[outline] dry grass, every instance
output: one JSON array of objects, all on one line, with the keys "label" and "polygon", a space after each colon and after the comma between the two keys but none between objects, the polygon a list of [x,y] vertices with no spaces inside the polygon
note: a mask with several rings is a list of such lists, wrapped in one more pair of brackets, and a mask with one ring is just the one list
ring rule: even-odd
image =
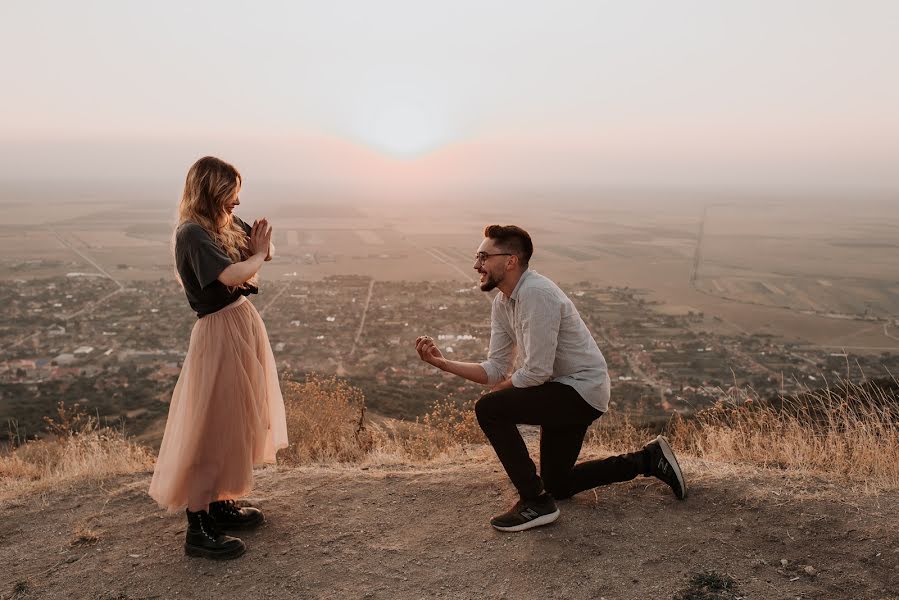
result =
[{"label": "dry grass", "polygon": [[85,525],[78,525],[75,529],[70,540],[69,545],[72,547],[82,547],[95,545],[100,541],[101,537],[99,532]]},{"label": "dry grass", "polygon": [[451,397],[434,403],[431,411],[413,423],[401,428],[395,426],[381,426],[383,443],[380,452],[384,454],[393,454],[414,462],[429,461],[446,455],[464,454],[469,446],[477,444],[486,444],[486,439],[477,422],[474,410],[474,399],[459,405]]},{"label": "dry grass", "polygon": [[290,445],[279,453],[279,458],[291,464],[328,463],[357,463],[373,455],[414,462],[431,460],[448,452],[464,451],[466,445],[481,444],[486,441],[476,421],[473,408],[474,400],[460,407],[450,398],[436,402],[429,413],[414,422],[387,420],[373,421],[367,417],[363,391],[342,380],[311,375],[304,383],[282,381],[282,391],[284,396]]},{"label": "dry grass", "polygon": [[82,480],[102,480],[111,476],[149,469],[153,463],[153,457],[147,449],[129,440],[122,431],[100,426],[96,419],[79,410],[77,405],[69,409],[60,403],[58,420],[47,418],[50,434],[47,438],[30,441],[0,454],[0,499],[28,492],[50,488],[66,482]]},{"label": "dry grass", "polygon": [[[474,448],[483,446],[487,441],[477,422],[474,410],[475,398],[459,403],[451,397],[435,402],[428,413],[412,422],[387,419],[372,420],[366,415],[364,392],[335,377],[325,378],[312,375],[303,383],[284,381],[282,385],[287,412],[290,446],[279,453],[279,458],[291,464],[354,463],[365,461],[383,464],[442,462],[471,455]],[[625,416],[614,415],[603,418],[589,430],[585,445],[595,451],[631,451],[639,448],[653,436],[645,430],[634,426]]]},{"label": "dry grass", "polygon": [[626,414],[613,412],[598,419],[588,430],[584,445],[590,449],[616,453],[625,452],[631,452],[639,449],[650,440],[655,437],[654,433],[645,428],[634,425]]},{"label": "dry grass", "polygon": [[[829,390],[808,392],[795,399],[782,399],[777,403],[763,402],[752,392],[722,393],[722,399],[714,406],[688,419],[678,418],[671,422],[666,433],[682,455],[725,464],[741,464],[819,474],[845,481],[857,481],[874,490],[899,489],[899,408],[894,398],[865,386],[843,383]],[[437,402],[425,416],[412,422],[368,418],[363,391],[338,378],[309,377],[304,383],[283,381],[290,445],[278,455],[287,464],[438,464],[492,455],[474,416],[474,400],[459,404],[451,398]],[[94,418],[60,405],[59,420],[48,420],[49,438],[30,442],[0,454],[0,499],[74,480],[95,480],[152,468],[153,458],[149,451],[125,437],[120,431],[99,427]],[[615,413],[603,417],[589,430],[584,449],[593,455],[636,450],[652,436]]]},{"label": "dry grass", "polygon": [[373,433],[366,425],[365,404],[363,391],[336,377],[326,378],[312,375],[303,383],[283,380],[282,387],[286,410],[289,446],[279,452],[279,457],[289,463],[298,464],[336,462],[358,462],[370,451],[375,442]]},{"label": "dry grass", "polygon": [[874,388],[843,381],[823,390],[807,391],[795,398],[783,398],[775,403],[761,401],[753,391],[729,392],[716,405],[688,419],[677,419],[669,426],[671,441],[685,454],[713,460],[743,462],[767,467],[834,475],[881,489],[899,489],[899,405],[888,393]]}]

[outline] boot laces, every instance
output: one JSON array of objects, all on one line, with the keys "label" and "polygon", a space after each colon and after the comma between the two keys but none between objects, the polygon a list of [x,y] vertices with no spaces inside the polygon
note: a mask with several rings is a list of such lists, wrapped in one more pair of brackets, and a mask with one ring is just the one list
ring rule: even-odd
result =
[{"label": "boot laces", "polygon": [[204,536],[213,541],[217,540],[218,534],[214,521],[208,514],[200,513],[199,523],[200,529]]},{"label": "boot laces", "polygon": [[219,506],[221,511],[229,514],[233,516],[238,516],[240,513],[240,508],[236,504],[235,500],[225,500],[220,502]]}]

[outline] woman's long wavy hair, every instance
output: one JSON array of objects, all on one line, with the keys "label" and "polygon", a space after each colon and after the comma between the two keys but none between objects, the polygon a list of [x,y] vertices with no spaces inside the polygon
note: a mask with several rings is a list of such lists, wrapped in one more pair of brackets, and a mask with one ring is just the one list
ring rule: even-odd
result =
[{"label": "woman's long wavy hair", "polygon": [[[241,175],[234,166],[215,157],[207,156],[196,161],[191,167],[188,172],[178,210],[177,226],[187,222],[193,222],[204,228],[212,238],[234,262],[240,262],[249,255],[248,237],[245,232],[233,219],[225,207],[232,198],[242,180]],[[257,285],[257,276],[255,276],[240,286]]]}]

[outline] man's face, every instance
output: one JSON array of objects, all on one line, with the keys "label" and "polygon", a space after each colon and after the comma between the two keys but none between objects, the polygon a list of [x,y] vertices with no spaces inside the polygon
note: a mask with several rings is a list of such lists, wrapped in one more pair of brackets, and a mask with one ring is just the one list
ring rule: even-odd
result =
[{"label": "man's face", "polygon": [[498,248],[493,240],[489,238],[485,238],[478,248],[477,253],[483,260],[476,258],[473,267],[480,275],[479,285],[481,290],[485,292],[491,291],[499,285],[504,279],[506,275],[506,265],[510,256],[502,249]]}]

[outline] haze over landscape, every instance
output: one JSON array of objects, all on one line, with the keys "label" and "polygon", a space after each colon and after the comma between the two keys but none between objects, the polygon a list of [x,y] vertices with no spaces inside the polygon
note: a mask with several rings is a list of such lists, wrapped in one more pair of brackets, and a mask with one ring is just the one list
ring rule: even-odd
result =
[{"label": "haze over landscape", "polygon": [[308,186],[388,193],[479,186],[546,187],[622,186],[839,191],[848,193],[897,191],[899,56],[895,34],[899,10],[891,1],[865,1],[862,8],[837,1],[788,3],[617,3],[466,2],[438,5],[399,1],[369,5],[350,2],[267,4],[249,9],[239,2],[158,2],[146,7],[109,1],[6,3],[0,10],[0,50],[7,56],[0,142],[0,180],[133,179],[177,182],[197,155],[226,156],[253,180],[293,181]]},{"label": "haze over landscape", "polygon": [[[197,157],[215,155],[235,165],[243,177],[238,216],[249,222],[264,216],[274,225],[275,260],[262,266],[260,294],[250,298],[264,319],[286,390],[314,376],[335,376],[360,390],[375,430],[408,431],[447,406],[464,410],[484,389],[425,366],[413,350],[416,336],[429,333],[453,359],[479,362],[487,353],[492,295],[479,292],[472,260],[487,223],[518,224],[529,231],[536,247],[531,266],[570,295],[608,361],[612,384],[611,412],[597,431],[623,417],[653,433],[729,400],[777,401],[844,381],[896,384],[899,357],[899,3],[887,1],[625,2],[265,2],[61,2],[43,0],[0,4],[0,52],[5,58],[0,117],[0,423],[8,425],[9,453],[50,438],[45,417],[56,415],[58,401],[75,402],[155,456],[195,318],[173,276],[172,235],[185,174]],[[433,539],[392,530],[434,512],[447,481],[467,510],[480,511],[483,495],[493,502],[492,453],[464,448],[432,463],[378,465],[366,475],[329,470],[263,472],[261,492],[277,511],[292,511],[295,494],[322,508],[334,498],[356,507],[350,516],[330,512],[317,524],[293,524],[272,548],[303,542],[324,550],[299,566],[284,557],[262,562],[280,575],[262,586],[267,595],[295,598],[297,573],[313,597],[418,597],[438,580],[448,597],[529,597],[542,583],[476,582],[481,563],[512,572],[523,569],[489,538],[475,555],[457,555],[476,527],[439,526],[446,548],[432,556]],[[697,480],[696,503],[678,513],[654,498],[653,522],[712,520],[690,534],[699,553],[664,566],[678,580],[703,568],[730,569],[755,597],[828,597],[852,582],[862,598],[892,598],[899,550],[895,511],[895,475],[882,476],[848,518],[837,467],[799,472],[826,479],[784,483],[764,470],[780,460],[759,459],[750,484],[699,454],[686,459]],[[17,524],[0,527],[0,557],[20,563],[17,577],[42,592],[44,574],[61,595],[72,595],[67,568],[98,597],[111,597],[93,581],[94,559],[134,555],[120,534],[127,523],[90,512],[64,493],[53,504],[53,529],[72,529],[71,515],[108,526],[82,565],[28,567],[48,536],[38,526],[19,549],[2,540]],[[646,529],[641,520],[615,511],[635,503],[636,484],[571,506],[593,525],[537,540],[562,556],[573,548],[626,574],[642,570],[657,541],[641,533],[636,552],[621,551],[615,528]],[[543,589],[576,597],[669,597],[676,586],[625,577],[604,581],[591,571],[589,585]],[[111,576],[160,598],[191,585],[192,571],[170,578],[182,565],[149,560],[148,568]],[[130,466],[114,493],[121,510],[146,511],[145,480]],[[24,524],[44,522],[43,511],[0,485],[0,496]],[[338,592],[328,585],[334,557],[354,567]],[[541,562],[525,569],[555,578],[567,565]],[[807,569],[817,548],[826,548],[824,576]],[[420,485],[422,513],[397,513],[397,498],[410,507]],[[365,509],[385,516],[371,537]],[[744,547],[719,541],[748,535],[762,531]],[[665,555],[683,555],[679,539],[669,538]],[[17,482],[5,465],[0,451],[0,483]],[[530,541],[515,541],[514,549],[540,556]],[[86,507],[107,497],[90,488]],[[374,574],[388,555],[383,581]],[[1,598],[15,583],[3,580]]]}]

